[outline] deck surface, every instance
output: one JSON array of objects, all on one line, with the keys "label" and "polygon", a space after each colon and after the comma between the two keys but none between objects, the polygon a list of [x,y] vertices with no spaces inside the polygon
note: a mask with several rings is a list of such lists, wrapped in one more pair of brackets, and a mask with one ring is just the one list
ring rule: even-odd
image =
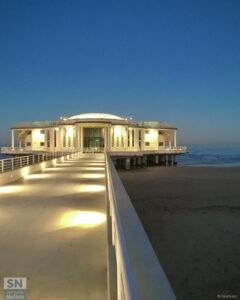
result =
[{"label": "deck surface", "polygon": [[[76,158],[72,158],[52,168],[48,168],[41,172],[15,182],[0,193],[0,282],[3,288],[3,277],[27,277],[27,299],[32,300],[107,300],[107,231],[104,219],[106,213],[105,190],[105,167],[103,154],[82,154]],[[90,214],[85,218],[86,212]],[[3,298],[3,290],[0,297]],[[91,212],[100,213],[96,215]]]}]

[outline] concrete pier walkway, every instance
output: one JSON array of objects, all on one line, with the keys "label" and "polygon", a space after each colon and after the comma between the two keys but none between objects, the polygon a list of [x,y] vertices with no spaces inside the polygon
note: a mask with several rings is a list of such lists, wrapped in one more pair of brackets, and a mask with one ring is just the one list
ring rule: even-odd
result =
[{"label": "concrete pier walkway", "polygon": [[[46,168],[40,173],[29,175],[25,178],[5,187],[0,187],[0,283],[3,288],[3,277],[27,277],[27,299],[36,300],[107,300],[107,235],[106,218],[105,181],[105,166],[103,154],[82,154],[77,157],[69,159],[51,168]],[[0,298],[3,298],[3,289],[1,293]]]}]

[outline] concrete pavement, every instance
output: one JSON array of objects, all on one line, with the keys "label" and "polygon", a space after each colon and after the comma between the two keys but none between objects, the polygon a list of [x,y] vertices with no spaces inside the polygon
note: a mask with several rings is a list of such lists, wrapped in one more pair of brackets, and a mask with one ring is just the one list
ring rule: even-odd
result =
[{"label": "concrete pavement", "polygon": [[[6,187],[0,188],[0,283],[3,288],[3,277],[27,277],[27,300],[107,300],[107,240],[105,186],[105,167],[103,154],[82,154],[76,158],[72,158],[53,167],[44,170],[40,173],[30,175]],[[3,290],[1,289],[0,298],[3,298]]]}]

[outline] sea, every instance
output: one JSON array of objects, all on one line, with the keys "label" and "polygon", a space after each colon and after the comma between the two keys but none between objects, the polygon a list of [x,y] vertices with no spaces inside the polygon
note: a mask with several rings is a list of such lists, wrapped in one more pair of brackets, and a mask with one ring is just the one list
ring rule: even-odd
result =
[{"label": "sea", "polygon": [[[178,165],[187,166],[202,166],[225,167],[240,167],[240,144],[236,144],[234,145],[187,145],[187,153],[183,155],[178,155]],[[0,159],[9,158],[10,156],[0,154]]]},{"label": "sea", "polygon": [[240,144],[236,144],[234,145],[187,145],[187,153],[183,155],[178,155],[178,165],[189,166],[202,166],[225,167],[240,167]]}]

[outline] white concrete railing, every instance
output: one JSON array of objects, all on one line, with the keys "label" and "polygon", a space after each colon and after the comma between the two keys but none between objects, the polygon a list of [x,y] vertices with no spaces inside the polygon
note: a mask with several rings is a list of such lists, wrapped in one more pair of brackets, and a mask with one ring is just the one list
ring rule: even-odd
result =
[{"label": "white concrete railing", "polygon": [[13,147],[1,147],[1,151],[3,152],[8,151],[13,151],[11,152],[16,151],[24,151],[24,148],[17,147],[11,148]]},{"label": "white concrete railing", "polygon": [[[61,152],[55,152],[57,153],[39,154],[25,156],[13,157],[15,158],[0,159],[0,173],[2,173],[10,171],[21,168],[27,166],[50,160],[52,159],[69,155],[69,153]],[[74,154],[75,152],[71,153]]]},{"label": "white concrete railing", "polygon": [[180,150],[187,151],[187,147],[185,146],[175,146],[177,147],[172,146],[171,148],[167,147],[164,149],[169,150]]},{"label": "white concrete railing", "polygon": [[147,153],[151,151],[154,152],[159,153],[157,152],[161,153],[174,152],[174,151],[179,152],[179,151],[184,152],[188,151],[186,146],[175,146],[177,147],[172,146],[171,148],[169,147],[157,148],[156,150],[156,147],[146,147],[143,149],[139,150],[139,148],[135,147],[121,148],[117,148],[109,150],[111,152],[132,152]]},{"label": "white concrete railing", "polygon": [[1,152],[3,153],[7,153],[22,152],[33,152],[33,153],[37,151],[40,152],[45,152],[45,147],[39,148],[41,147],[37,148],[34,148],[34,150],[23,148],[25,147],[13,147],[15,148],[9,147],[1,147]]},{"label": "white concrete railing", "polygon": [[117,300],[177,300],[156,255],[145,232],[128,195],[119,177],[112,161],[109,153],[106,153],[107,194],[108,198],[109,218],[112,230],[112,242],[115,247],[115,251],[117,279]]},{"label": "white concrete railing", "polygon": [[[1,151],[2,153],[7,155],[10,154],[10,155],[12,154],[29,153],[33,154],[36,153],[40,154],[45,153],[53,153],[55,152],[49,151],[50,150],[46,147],[41,147],[32,149],[34,150],[23,148],[25,147],[13,147],[15,148],[9,147],[1,147]],[[54,151],[57,152],[62,152],[66,153],[68,152],[69,154],[77,151],[77,149],[73,148],[67,149],[69,148],[58,148],[58,151]]]}]

